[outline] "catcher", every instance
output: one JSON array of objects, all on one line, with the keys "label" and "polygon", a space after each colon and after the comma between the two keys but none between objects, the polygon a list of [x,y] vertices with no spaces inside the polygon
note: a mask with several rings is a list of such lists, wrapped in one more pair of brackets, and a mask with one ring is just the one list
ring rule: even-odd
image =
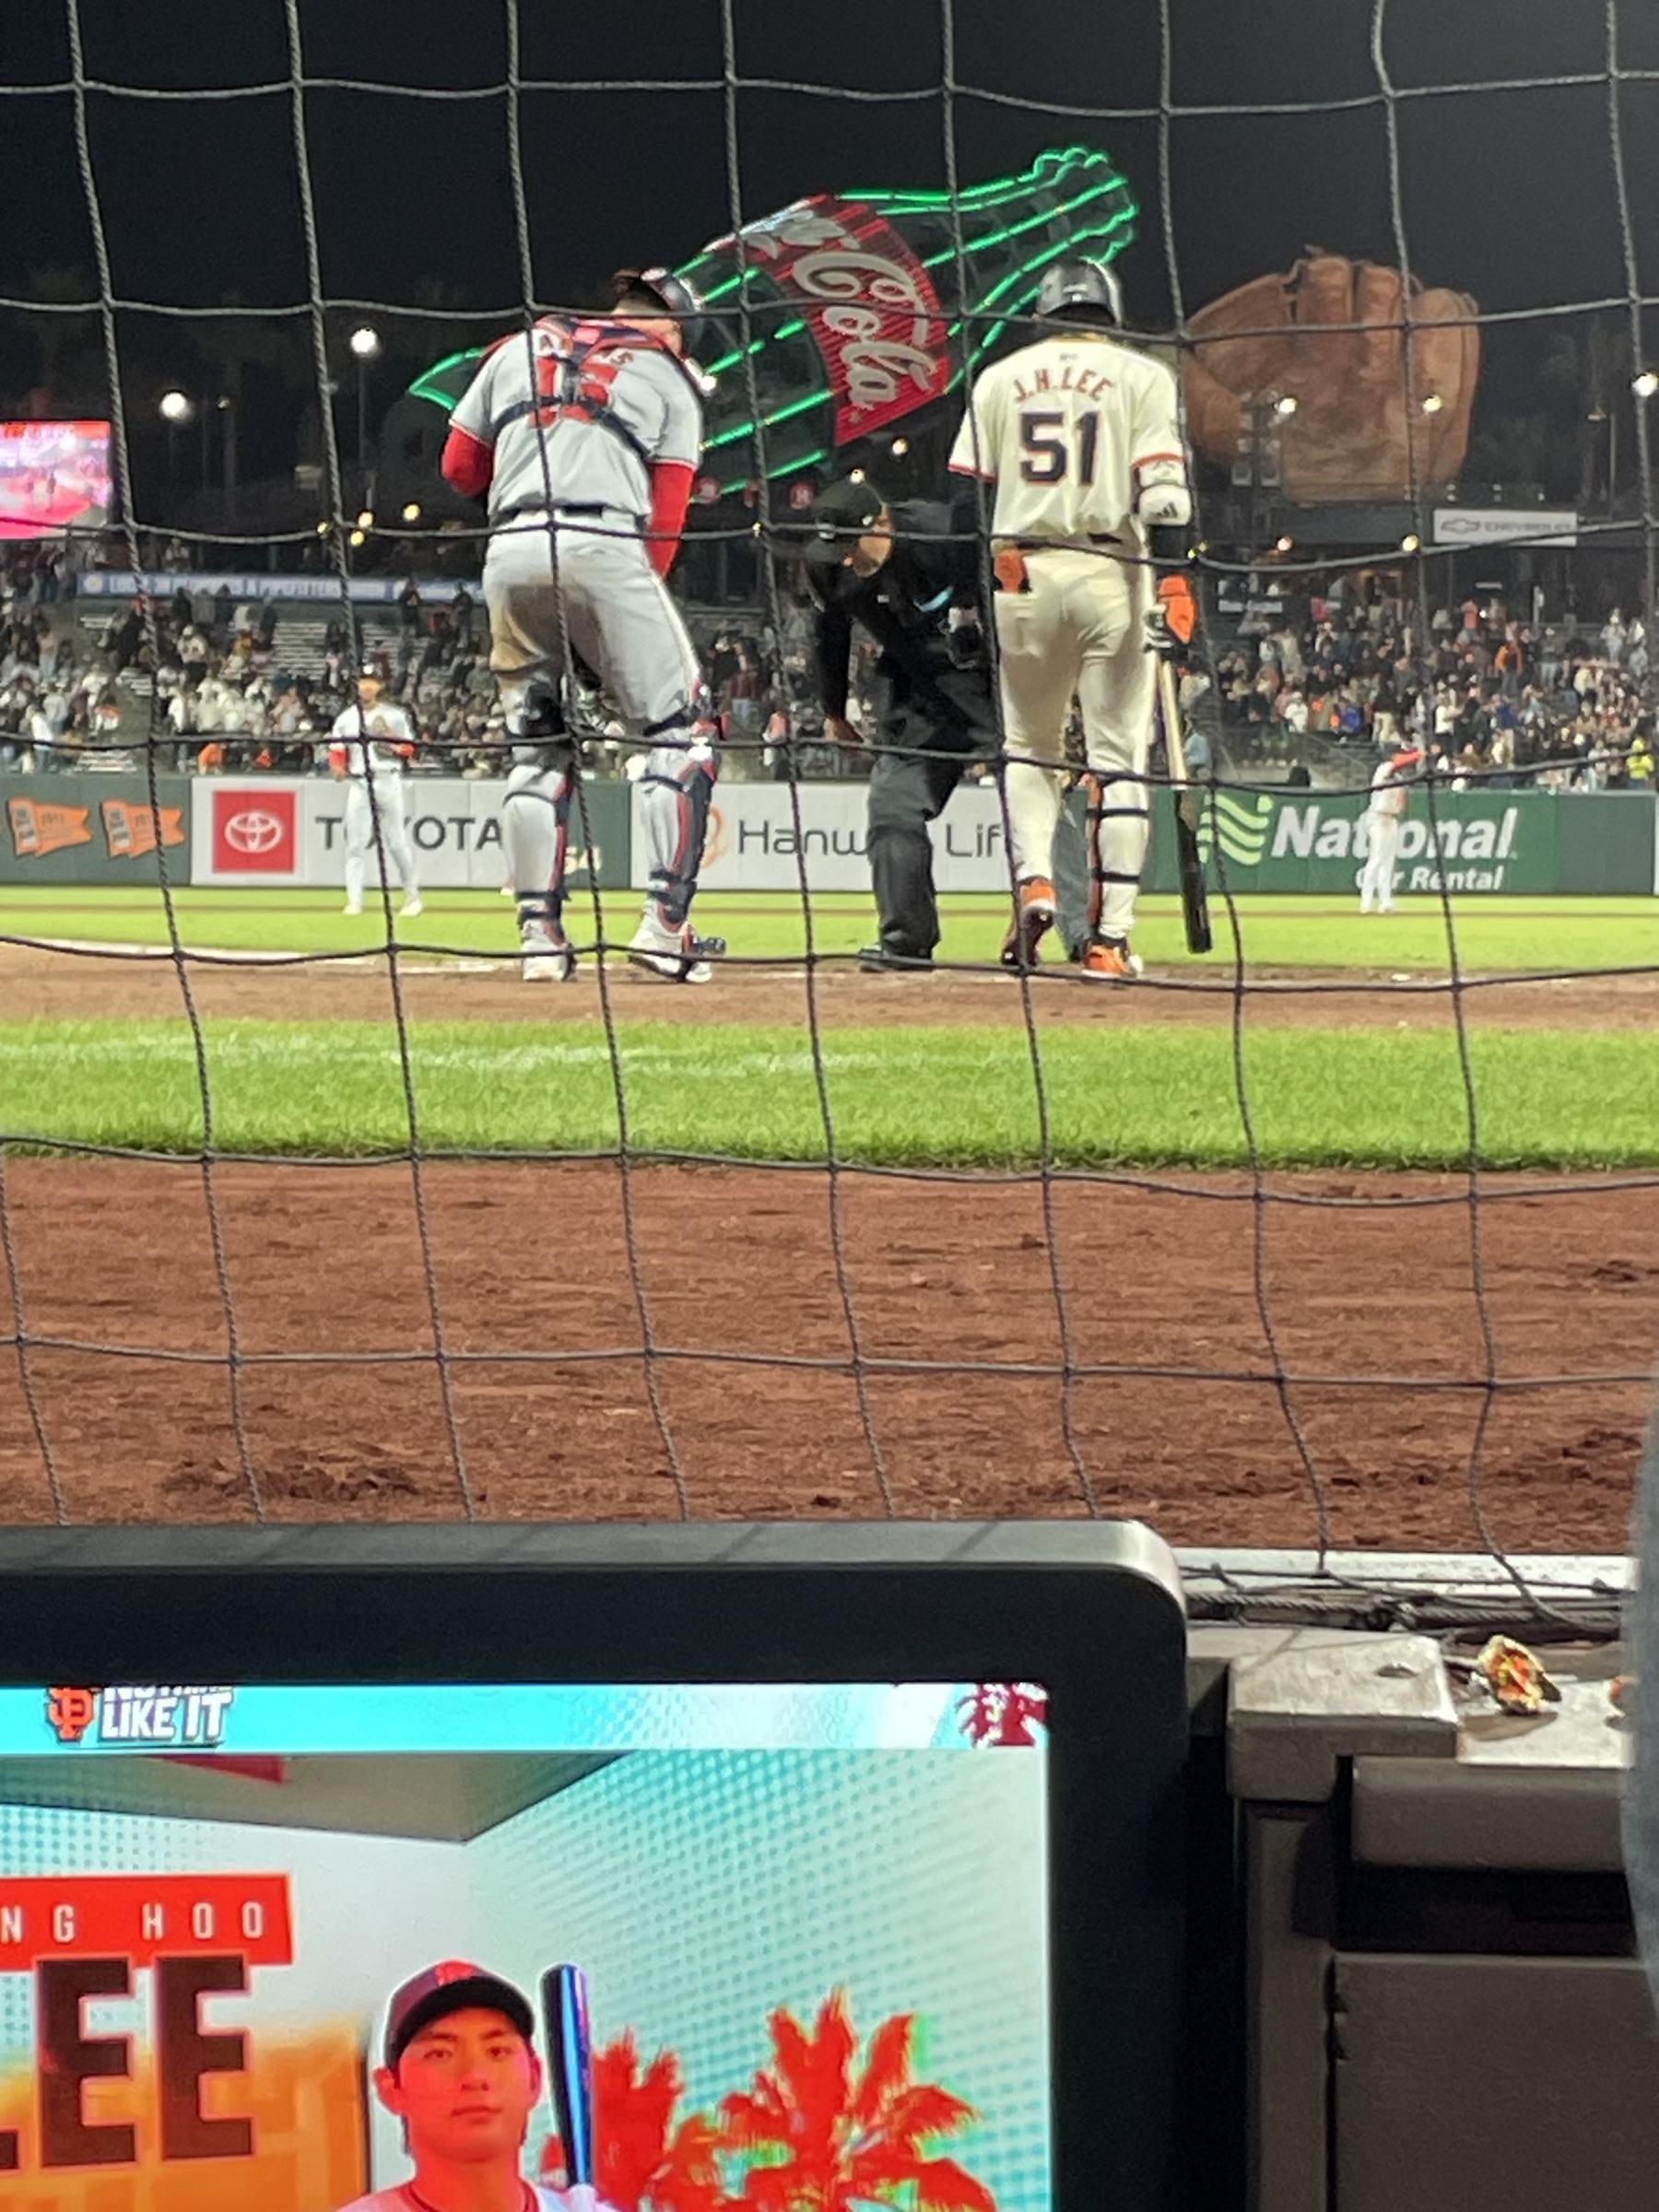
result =
[{"label": "catcher", "polygon": [[1089,934],[1079,963],[1086,976],[1120,981],[1139,972],[1129,941],[1149,830],[1146,781],[1156,692],[1156,656],[1191,640],[1196,606],[1185,573],[1167,573],[1155,590],[1148,553],[1159,561],[1183,561],[1193,506],[1175,377],[1166,366],[1120,342],[1123,304],[1117,276],[1106,265],[1083,260],[1055,263],[1042,276],[1035,314],[1051,328],[1033,344],[985,369],[977,379],[950,458],[950,469],[992,486],[992,552],[1017,904],[1002,958],[1012,967],[1032,966],[1056,912],[1053,847],[1065,777],[1065,728],[1074,692],[1082,712],[1085,759],[1094,784],[1088,812]]},{"label": "catcher", "polygon": [[567,981],[576,961],[561,922],[574,762],[561,696],[574,653],[597,672],[634,736],[648,741],[642,814],[653,863],[643,917],[629,951],[645,971],[672,982],[706,982],[724,941],[699,936],[690,922],[718,763],[709,726],[700,715],[700,666],[664,581],[676,557],[701,446],[703,379],[690,359],[702,321],[701,301],[678,276],[654,268],[618,273],[611,309],[589,321],[547,317],[490,351],[455,410],[441,462],[446,481],[469,497],[488,497],[490,533],[484,576],[492,653],[515,759],[502,806],[502,841],[517,898],[525,981]]}]

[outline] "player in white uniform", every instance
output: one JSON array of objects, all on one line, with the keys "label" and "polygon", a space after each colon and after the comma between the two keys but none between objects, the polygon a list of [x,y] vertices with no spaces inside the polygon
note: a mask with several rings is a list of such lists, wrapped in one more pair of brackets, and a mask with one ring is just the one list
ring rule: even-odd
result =
[{"label": "player in white uniform", "polygon": [[1409,807],[1409,779],[1423,757],[1420,747],[1399,750],[1379,763],[1371,781],[1371,795],[1367,812],[1368,854],[1359,877],[1360,912],[1394,912],[1394,880],[1401,825]]},{"label": "player in white uniform", "polygon": [[332,725],[328,759],[335,780],[348,782],[345,811],[346,914],[361,914],[371,855],[378,852],[377,880],[383,884],[388,855],[396,869],[403,894],[402,915],[414,916],[422,912],[413,845],[407,833],[401,762],[414,754],[417,735],[405,707],[382,699],[382,678],[377,668],[365,663],[357,677],[357,703],[343,710]]},{"label": "player in white uniform", "polygon": [[1030,966],[1055,913],[1053,848],[1063,793],[1065,725],[1074,694],[1081,709],[1086,759],[1092,780],[1090,816],[1091,931],[1080,964],[1086,974],[1118,979],[1139,972],[1128,942],[1149,830],[1146,776],[1153,724],[1157,653],[1191,636],[1194,606],[1185,574],[1171,573],[1155,588],[1149,555],[1160,562],[1184,560],[1193,506],[1175,375],[1168,366],[1118,341],[1124,311],[1115,273],[1100,263],[1068,260],[1044,271],[1035,312],[1056,328],[979,374],[950,458],[950,469],[989,486],[995,618],[1007,765],[1005,772],[1018,901],[1003,956],[1009,966]]},{"label": "player in white uniform", "polygon": [[415,2177],[406,2183],[356,2198],[340,2212],[605,2212],[591,2186],[562,2192],[533,2183],[522,2176],[523,2147],[546,2077],[533,2045],[534,2016],[523,1993],[501,1978],[466,1961],[448,1959],[413,1977],[394,1994],[388,2008],[382,2063],[373,2075],[375,2093],[382,2106],[401,2120]]},{"label": "player in white uniform", "polygon": [[560,915],[575,764],[568,734],[572,651],[596,673],[633,737],[650,739],[642,805],[653,865],[643,918],[629,950],[646,971],[677,982],[706,982],[723,941],[700,937],[689,924],[718,763],[712,725],[700,713],[700,674],[696,655],[664,580],[675,558],[701,447],[703,382],[690,359],[701,306],[691,288],[667,271],[620,272],[613,312],[591,321],[547,317],[493,348],[455,410],[441,465],[447,480],[468,496],[488,495],[491,531],[484,578],[493,655],[515,758],[502,812],[502,842],[517,898],[525,980],[565,980],[575,965]]}]

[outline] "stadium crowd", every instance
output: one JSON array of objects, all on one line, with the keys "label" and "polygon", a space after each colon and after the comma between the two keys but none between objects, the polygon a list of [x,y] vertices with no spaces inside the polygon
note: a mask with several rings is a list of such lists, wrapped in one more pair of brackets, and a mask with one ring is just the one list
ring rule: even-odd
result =
[{"label": "stadium crowd", "polygon": [[1584,791],[1653,786],[1655,723],[1645,695],[1651,666],[1647,623],[1617,608],[1600,625],[1524,620],[1495,597],[1433,609],[1425,631],[1392,576],[1344,577],[1300,598],[1279,593],[1283,614],[1255,611],[1240,621],[1237,638],[1217,659],[1224,722],[1293,755],[1309,736],[1370,753],[1405,742],[1423,746],[1430,769],[1450,778]]},{"label": "stadium crowd", "polygon": [[[1422,744],[1431,768],[1450,778],[1582,791],[1654,786],[1654,716],[1645,699],[1653,666],[1647,622],[1616,608],[1600,625],[1523,620],[1497,598],[1434,608],[1425,630],[1392,573],[1365,571],[1297,595],[1276,581],[1217,655],[1222,728],[1249,752],[1298,756],[1311,738],[1367,756],[1403,742]],[[85,548],[45,539],[0,548],[0,768],[72,767],[89,743],[101,754],[149,724],[151,694],[170,740],[171,764],[203,771],[311,769],[333,720],[352,695],[354,644],[342,614],[188,588],[180,542],[156,549],[162,568],[181,577],[172,593],[124,603],[75,599]],[[436,604],[409,578],[391,608],[360,614],[357,643],[411,713],[421,747],[417,773],[500,773],[507,759],[479,588],[465,580]],[[690,618],[734,775],[867,774],[869,756],[820,741],[807,607],[785,595],[779,617],[748,628],[729,614]],[[627,774],[641,757],[614,725],[595,752],[599,770]],[[854,719],[873,717],[873,647],[856,655],[851,694]]]}]

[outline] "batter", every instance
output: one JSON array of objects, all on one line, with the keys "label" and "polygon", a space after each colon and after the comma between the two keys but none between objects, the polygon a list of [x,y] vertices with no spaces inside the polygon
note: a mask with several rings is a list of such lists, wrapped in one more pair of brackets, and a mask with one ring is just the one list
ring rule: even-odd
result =
[{"label": "batter", "polygon": [[1186,575],[1171,572],[1154,589],[1148,553],[1164,562],[1183,560],[1192,499],[1174,373],[1164,364],[1117,341],[1123,305],[1115,274],[1100,263],[1068,260],[1043,272],[1035,313],[1055,328],[979,374],[949,461],[954,473],[982,477],[991,488],[994,608],[1007,760],[1006,793],[1018,897],[1004,958],[1016,966],[1035,965],[1038,944],[1055,920],[1053,847],[1065,775],[1065,730],[1074,693],[1082,712],[1085,755],[1092,784],[1088,818],[1091,926],[1080,964],[1086,975],[1124,980],[1138,971],[1128,944],[1149,831],[1146,779],[1156,688],[1156,654],[1191,637],[1195,608]]}]

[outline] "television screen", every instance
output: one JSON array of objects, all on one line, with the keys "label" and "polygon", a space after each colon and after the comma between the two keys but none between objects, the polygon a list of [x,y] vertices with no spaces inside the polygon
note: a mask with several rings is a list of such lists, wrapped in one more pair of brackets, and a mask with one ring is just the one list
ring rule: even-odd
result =
[{"label": "television screen", "polygon": [[940,2206],[1047,2212],[1052,2197],[1046,1697],[1038,1683],[957,1682],[711,1685],[80,1686],[0,1688],[0,2194],[60,2212],[193,2212],[211,2205],[313,2212],[364,2203],[393,2212],[481,2202],[617,2206],[618,2212],[713,2212],[736,2204]]},{"label": "television screen", "polygon": [[0,421],[0,538],[36,538],[63,531],[69,526],[92,527],[108,522],[111,503],[110,425],[103,421]]}]

